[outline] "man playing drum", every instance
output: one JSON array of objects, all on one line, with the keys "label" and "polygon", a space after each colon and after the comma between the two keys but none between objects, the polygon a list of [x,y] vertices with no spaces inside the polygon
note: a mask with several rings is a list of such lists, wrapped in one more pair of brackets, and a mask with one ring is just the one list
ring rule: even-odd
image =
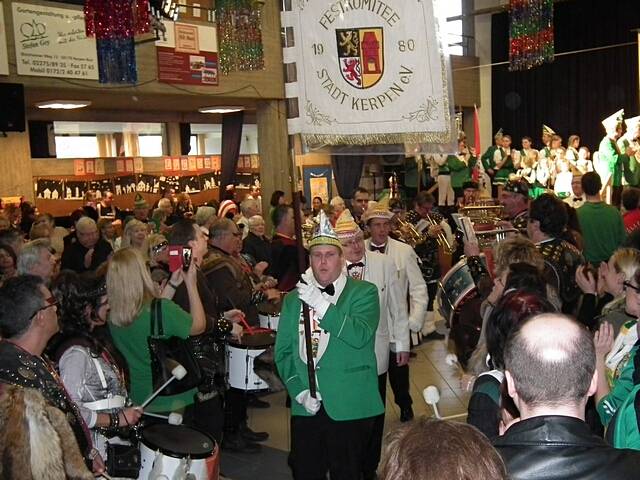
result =
[{"label": "man playing drum", "polygon": [[[383,413],[384,409],[377,386],[376,361],[374,345],[380,314],[377,288],[373,284],[348,277],[343,273],[344,259],[341,245],[326,216],[321,211],[319,228],[309,243],[311,267],[304,274],[294,290],[285,297],[276,342],[276,365],[291,398],[291,454],[290,461],[295,479],[313,480],[325,479],[328,471],[332,480],[351,480],[360,478],[369,441],[372,434],[375,417]],[[302,303],[308,304],[311,333],[311,353],[315,373],[311,374],[308,369]],[[310,383],[310,375],[315,375],[317,390],[314,397]]]},{"label": "man playing drum", "polygon": [[[407,304],[394,261],[390,258],[376,252],[366,251],[363,232],[354,220],[349,211],[345,210],[337,220],[335,231],[342,245],[346,261],[345,270],[347,276],[360,280],[365,280],[375,284],[378,289],[380,304],[380,321],[376,332],[375,349],[378,371],[378,387],[384,404],[386,396],[386,374],[389,367],[391,350],[392,361],[398,366],[407,365],[409,358],[409,336]],[[375,418],[374,431],[370,441],[363,472],[363,479],[374,479],[379,461],[384,427],[384,413]]]}]

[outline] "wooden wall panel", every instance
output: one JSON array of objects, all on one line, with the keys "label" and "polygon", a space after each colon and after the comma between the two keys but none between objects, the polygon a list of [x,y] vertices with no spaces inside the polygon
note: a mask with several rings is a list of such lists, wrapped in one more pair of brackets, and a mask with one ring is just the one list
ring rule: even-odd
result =
[{"label": "wooden wall panel", "polygon": [[0,196],[23,196],[28,200],[33,200],[32,167],[30,157],[30,152],[29,141],[27,132],[16,132],[14,133],[7,133],[6,137],[0,136]]},{"label": "wooden wall panel", "polygon": [[471,107],[476,104],[479,108],[481,104],[480,97],[480,77],[478,68],[468,68],[480,65],[478,57],[456,56],[451,56],[451,63],[454,92],[454,106]]}]

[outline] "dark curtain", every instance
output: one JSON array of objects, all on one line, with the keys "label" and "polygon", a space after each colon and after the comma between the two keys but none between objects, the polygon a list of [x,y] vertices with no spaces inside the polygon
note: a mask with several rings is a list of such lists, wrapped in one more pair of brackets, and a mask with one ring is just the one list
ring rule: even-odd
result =
[{"label": "dark curtain", "polygon": [[360,155],[336,155],[332,157],[332,165],[335,182],[338,190],[338,194],[344,199],[351,199],[354,191],[359,185],[364,161],[364,157]]},{"label": "dark curtain", "polygon": [[[508,72],[508,65],[492,66],[492,100],[493,132],[501,128],[513,136],[513,142],[519,149],[521,136],[528,135],[532,137],[536,148],[541,146],[541,127],[544,122],[562,136],[565,147],[569,135],[577,133],[593,153],[605,133],[600,120],[624,107],[627,117],[639,115],[638,68],[638,50],[636,45],[557,57],[553,63],[522,72]],[[554,4],[556,53],[636,41],[637,35],[632,29],[640,27],[640,2],[636,0],[619,0],[605,2],[601,0],[573,0]],[[503,13],[492,15],[492,62],[508,61],[508,15]]]},{"label": "dark curtain", "polygon": [[220,191],[220,200],[224,199],[224,192],[227,185],[235,183],[236,175],[236,170],[242,136],[242,132],[244,111],[222,114],[222,133],[221,156]]}]

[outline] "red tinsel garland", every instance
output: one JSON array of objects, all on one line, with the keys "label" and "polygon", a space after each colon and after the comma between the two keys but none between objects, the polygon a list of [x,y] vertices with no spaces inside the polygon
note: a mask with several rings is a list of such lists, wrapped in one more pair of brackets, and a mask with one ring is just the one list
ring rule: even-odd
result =
[{"label": "red tinsel garland", "polygon": [[149,0],[85,0],[84,8],[86,32],[87,36],[94,36],[98,39],[116,39],[129,38],[150,31],[149,10]]}]

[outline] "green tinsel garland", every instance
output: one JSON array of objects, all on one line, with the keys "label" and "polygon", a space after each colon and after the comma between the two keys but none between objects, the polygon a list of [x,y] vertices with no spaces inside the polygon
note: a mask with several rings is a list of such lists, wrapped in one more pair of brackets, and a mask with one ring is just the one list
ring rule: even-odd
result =
[{"label": "green tinsel garland", "polygon": [[234,71],[251,71],[264,69],[264,55],[261,28],[261,10],[262,2],[251,0],[216,0],[216,20],[218,33],[219,51],[219,68],[224,75]]}]

